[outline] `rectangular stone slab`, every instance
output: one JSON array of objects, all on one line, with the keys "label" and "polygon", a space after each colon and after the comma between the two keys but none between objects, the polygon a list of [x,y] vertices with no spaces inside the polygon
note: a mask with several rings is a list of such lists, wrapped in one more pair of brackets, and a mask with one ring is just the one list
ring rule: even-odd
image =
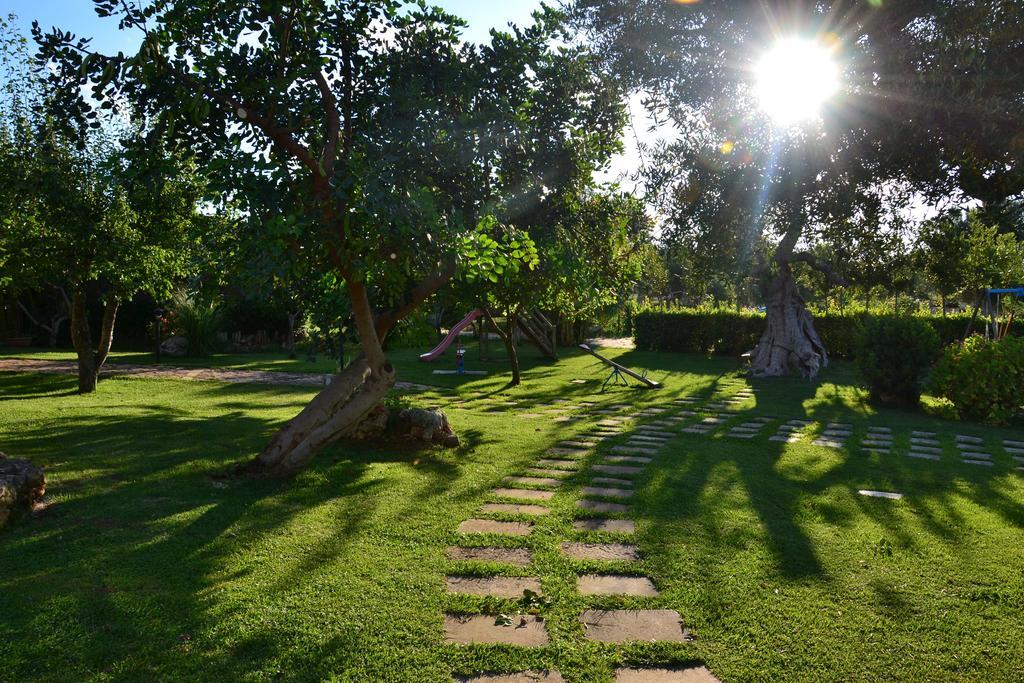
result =
[{"label": "rectangular stone slab", "polygon": [[581,519],[572,521],[573,528],[579,531],[594,531],[631,534],[635,532],[635,523],[633,520],[615,519]]},{"label": "rectangular stone slab", "polygon": [[458,528],[459,533],[467,534],[488,533],[517,536],[525,536],[530,534],[532,530],[532,523],[526,522],[510,522],[480,519],[468,519],[461,523]]},{"label": "rectangular stone slab", "polygon": [[913,452],[909,452],[906,456],[919,459],[924,459],[934,461],[941,461],[941,456],[929,453]]},{"label": "rectangular stone slab", "polygon": [[563,678],[557,670],[549,670],[547,671],[530,671],[508,674],[481,674],[470,677],[456,676],[454,680],[458,683],[565,683]]},{"label": "rectangular stone slab", "polygon": [[991,467],[995,466],[993,462],[985,460],[965,459],[961,461],[966,464],[985,466]]},{"label": "rectangular stone slab", "polygon": [[587,451],[559,448],[558,447],[547,449],[544,453],[545,456],[567,459],[581,459],[587,455]]},{"label": "rectangular stone slab", "polygon": [[623,513],[629,511],[629,506],[623,504],[595,501],[585,499],[577,501],[577,507],[586,510],[594,512],[619,513]]},{"label": "rectangular stone slab", "polygon": [[640,554],[636,546],[627,544],[609,543],[585,543],[563,542],[561,546],[562,552],[569,557],[580,560],[603,561],[636,561],[640,559]]},{"label": "rectangular stone slab", "polygon": [[481,506],[481,512],[488,513],[517,514],[536,516],[546,515],[550,513],[550,509],[546,507],[537,505],[525,504],[497,503],[488,503]]},{"label": "rectangular stone slab", "polygon": [[557,459],[553,459],[543,458],[536,461],[537,464],[557,469],[577,469],[580,464],[576,461]]},{"label": "rectangular stone slab", "polygon": [[612,456],[606,456],[604,459],[605,462],[614,463],[630,463],[647,464],[653,461],[649,457],[636,456],[614,455]]},{"label": "rectangular stone slab", "polygon": [[942,448],[920,445],[916,444],[911,446],[911,450],[914,451],[923,453],[942,454]]},{"label": "rectangular stone slab", "polygon": [[623,643],[633,641],[646,641],[687,642],[690,635],[682,628],[680,615],[675,610],[588,610],[582,613],[580,620],[585,629],[587,640],[612,643]]},{"label": "rectangular stone slab", "polygon": [[584,595],[624,595],[644,597],[655,597],[660,594],[651,580],[645,577],[613,575],[583,575],[578,578],[578,591]]},{"label": "rectangular stone slab", "polygon": [[[524,470],[524,474],[528,477],[537,478],[545,478],[549,479],[553,478],[558,480],[570,477],[575,473],[571,471],[555,470],[542,468],[532,467]],[[559,485],[562,483],[560,480]]]},{"label": "rectangular stone slab", "polygon": [[491,494],[495,496],[526,500],[534,500],[549,501],[556,493],[552,491],[545,491],[529,489],[498,488],[492,490]]},{"label": "rectangular stone slab", "polygon": [[517,484],[543,486],[556,487],[561,486],[564,482],[558,479],[549,477],[530,477],[510,476],[503,479],[504,482]]},{"label": "rectangular stone slab", "polygon": [[616,446],[611,449],[611,452],[620,454],[631,455],[656,455],[659,449],[655,448],[644,448],[632,446]]},{"label": "rectangular stone slab", "polygon": [[633,482],[631,480],[605,477],[595,477],[591,479],[591,483],[598,484],[605,484],[623,488],[628,488],[633,486]]},{"label": "rectangular stone slab", "polygon": [[615,671],[614,683],[722,683],[705,666],[678,668],[620,668]]},{"label": "rectangular stone slab", "polygon": [[982,444],[984,440],[980,437],[965,435],[956,435],[955,439],[958,443],[973,444]]},{"label": "rectangular stone slab", "polygon": [[903,498],[903,494],[899,493],[870,490],[859,490],[858,493],[863,496],[898,500]]},{"label": "rectangular stone slab", "polygon": [[446,587],[449,592],[468,595],[487,596],[509,599],[517,599],[523,597],[524,591],[529,590],[541,595],[541,586],[539,580],[531,577],[507,577],[503,576],[479,577],[447,576],[446,581]]},{"label": "rectangular stone slab", "polygon": [[499,625],[495,616],[487,615],[461,616],[457,615],[445,615],[444,622],[445,642],[450,644],[495,643],[507,644],[525,647],[539,647],[547,645],[549,640],[544,622],[534,616],[514,617],[511,626]]},{"label": "rectangular stone slab", "polygon": [[620,498],[630,498],[634,495],[634,491],[625,489],[605,487],[584,486],[581,490],[584,495],[598,496]]},{"label": "rectangular stone slab", "polygon": [[484,562],[489,562],[512,565],[521,567],[529,565],[533,561],[532,553],[529,549],[509,548],[475,548],[454,546],[446,549],[446,556],[449,561]]},{"label": "rectangular stone slab", "polygon": [[610,474],[639,474],[643,472],[643,468],[637,467],[618,465],[603,465],[599,464],[591,466],[594,471]]}]

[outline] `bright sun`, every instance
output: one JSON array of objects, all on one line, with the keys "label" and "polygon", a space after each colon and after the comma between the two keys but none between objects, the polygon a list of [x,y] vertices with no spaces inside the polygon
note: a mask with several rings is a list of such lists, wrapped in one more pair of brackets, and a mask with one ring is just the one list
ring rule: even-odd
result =
[{"label": "bright sun", "polygon": [[818,116],[822,105],[839,89],[839,69],[833,57],[833,50],[817,41],[801,38],[789,38],[778,41],[755,65],[755,93],[761,108],[779,125],[792,125]]}]

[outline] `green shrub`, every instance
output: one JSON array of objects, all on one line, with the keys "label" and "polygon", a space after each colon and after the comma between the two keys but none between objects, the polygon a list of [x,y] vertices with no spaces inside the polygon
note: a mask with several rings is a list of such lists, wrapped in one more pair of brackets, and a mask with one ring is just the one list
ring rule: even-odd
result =
[{"label": "green shrub", "polygon": [[385,348],[389,350],[411,348],[428,350],[437,343],[437,333],[435,327],[431,324],[429,317],[425,311],[420,310],[398,322],[385,341]]},{"label": "green shrub", "polygon": [[171,305],[171,325],[173,334],[188,338],[188,355],[194,357],[206,356],[217,350],[219,345],[218,336],[223,320],[221,309],[215,302],[205,303],[184,291],[178,291],[173,298]]},{"label": "green shrub", "polygon": [[860,376],[869,389],[873,399],[886,403],[913,405],[918,403],[926,375],[941,353],[941,344],[936,330],[923,319],[911,317],[876,317],[865,321],[858,338],[856,359]]},{"label": "green shrub", "polygon": [[929,389],[935,394],[949,399],[962,417],[998,424],[1005,424],[1024,404],[1024,338],[1009,336],[997,342],[975,335],[961,343],[948,346],[932,376]]},{"label": "green shrub", "polygon": [[[765,328],[764,313],[721,309],[654,307],[635,311],[633,322],[633,334],[637,347],[642,350],[683,352],[737,356],[752,349],[758,342]],[[832,312],[814,315],[814,323],[821,339],[831,358],[853,360],[856,356],[857,342],[864,326],[880,315],[862,311],[843,314]],[[960,339],[970,320],[970,315],[959,315],[946,317],[922,315],[912,318],[926,322],[935,330],[942,345],[947,345]],[[1017,320],[1012,327],[1012,334],[1024,335],[1024,321]],[[981,329],[985,321],[979,320],[974,329]]]}]

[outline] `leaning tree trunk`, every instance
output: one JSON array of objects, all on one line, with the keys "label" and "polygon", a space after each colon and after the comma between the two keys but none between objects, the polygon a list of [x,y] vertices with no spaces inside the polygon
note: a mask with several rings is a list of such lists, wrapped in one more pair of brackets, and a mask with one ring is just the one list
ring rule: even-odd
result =
[{"label": "leaning tree trunk", "polygon": [[782,262],[778,275],[770,282],[767,305],[767,327],[752,355],[751,374],[759,377],[780,376],[796,371],[809,378],[814,378],[821,368],[828,365],[828,355],[815,329],[812,318],[799,292],[789,264]]},{"label": "leaning tree trunk", "polygon": [[362,351],[348,366],[333,376],[329,385],[322,391],[294,418],[285,424],[256,458],[241,468],[241,471],[283,477],[293,476],[303,469],[322,448],[352,432],[375,407],[380,404],[395,383],[397,373],[384,355],[364,285],[359,282],[352,282],[348,286]]}]

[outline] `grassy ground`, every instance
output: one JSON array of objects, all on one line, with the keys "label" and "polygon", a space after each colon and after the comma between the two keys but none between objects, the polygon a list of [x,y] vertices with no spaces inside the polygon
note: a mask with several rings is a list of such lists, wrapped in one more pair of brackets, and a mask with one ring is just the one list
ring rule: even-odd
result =
[{"label": "grassy ground", "polygon": [[[621,388],[598,394],[605,372],[589,357],[574,354],[554,365],[526,354],[525,386],[505,391],[504,376],[435,378],[411,351],[395,354],[401,378],[449,387],[413,398],[416,403],[445,406],[466,445],[457,451],[411,451],[403,446],[341,444],[328,450],[295,482],[221,478],[228,466],[249,457],[313,395],[306,389],[128,378],[105,380],[94,396],[76,397],[72,377],[0,373],[0,450],[47,466],[50,490],[48,508],[0,534],[0,680],[260,680],[445,681],[454,673],[557,667],[569,681],[610,681],[613,667],[622,662],[705,662],[721,679],[731,680],[1020,680],[1024,675],[1024,568],[1024,478],[1000,452],[994,469],[959,464],[950,441],[954,433],[980,434],[991,440],[1024,435],[1020,424],[1001,431],[943,420],[943,408],[932,401],[928,412],[875,411],[854,387],[847,367],[832,368],[815,384],[795,379],[754,383],[759,396],[750,413],[851,422],[861,434],[868,424],[890,424],[904,447],[911,428],[940,431],[947,448],[941,463],[841,452],[810,445],[679,435],[639,479],[637,542],[646,559],[635,570],[654,578],[662,597],[646,601],[578,596],[574,577],[596,566],[564,559],[558,543],[584,538],[570,527],[580,479],[569,480],[529,538],[491,540],[535,550],[535,566],[512,572],[539,576],[550,603],[542,608],[553,642],[536,652],[501,646],[442,646],[442,613],[511,611],[508,603],[445,595],[444,575],[471,568],[446,564],[443,548],[458,541],[457,522],[473,516],[502,477],[519,471],[555,442],[585,427],[520,416],[531,404],[560,398],[653,406],[683,395],[730,395],[746,383],[731,360],[626,351],[608,351],[667,385],[657,392]],[[692,644],[618,647],[587,642],[575,617],[588,606],[641,606],[676,608],[698,637]],[[902,491],[902,502],[859,497],[859,487]],[[299,370],[273,358],[249,358],[240,362]],[[501,404],[511,398],[523,402],[514,412]]]}]

